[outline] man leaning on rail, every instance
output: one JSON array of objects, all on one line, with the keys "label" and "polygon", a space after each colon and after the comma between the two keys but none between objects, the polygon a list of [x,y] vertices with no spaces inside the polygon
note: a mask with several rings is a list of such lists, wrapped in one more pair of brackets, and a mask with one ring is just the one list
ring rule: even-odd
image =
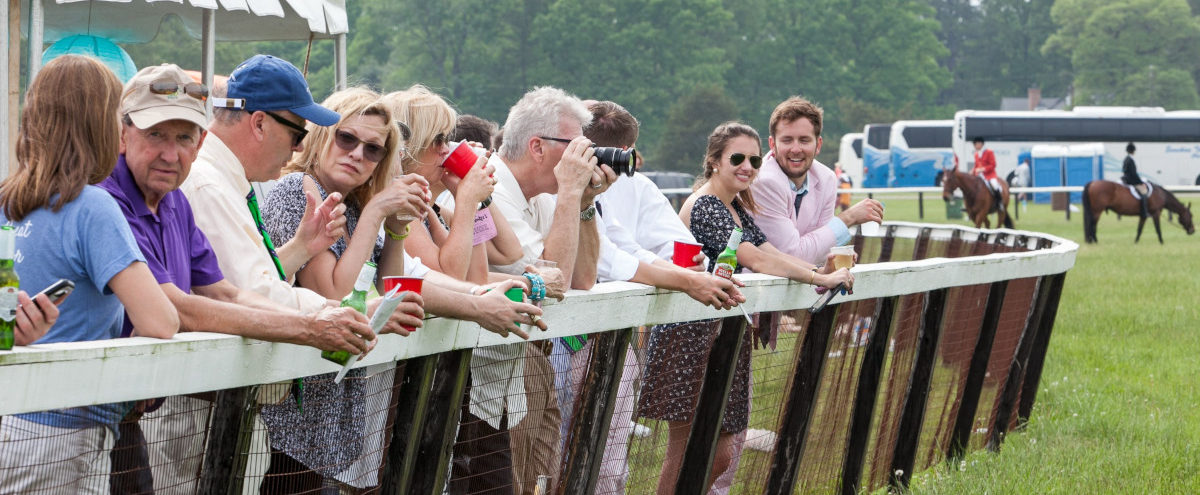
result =
[{"label": "man leaning on rail", "polygon": [[[196,226],[190,204],[178,187],[186,178],[206,136],[205,87],[194,82],[176,65],[165,64],[143,69],[126,84],[122,100],[121,154],[111,175],[100,184],[118,203],[159,285],[180,314],[182,330],[219,332],[272,341],[284,342],[355,353],[365,352],[373,335],[364,316],[345,308],[320,306],[305,314],[238,287],[226,280],[206,236]],[[112,493],[146,492],[153,490],[142,433],[136,421],[143,411],[137,409],[121,425],[121,436],[113,452]],[[420,305],[410,301],[393,319],[392,325],[420,323]],[[128,336],[133,325],[126,319],[122,335]]]},{"label": "man leaning on rail", "polygon": [[[504,126],[504,138],[499,153],[490,157],[497,183],[492,198],[521,242],[522,258],[511,264],[490,266],[490,270],[518,275],[539,259],[555,262],[571,288],[590,289],[595,283],[600,238],[595,222],[594,198],[615,180],[615,173],[608,166],[598,166],[589,140],[583,137],[583,128],[592,117],[579,99],[557,88],[541,87],[529,91],[511,108]],[[535,344],[509,344],[475,349],[472,360],[469,409],[461,423],[478,422],[488,425],[492,432],[478,430],[479,440],[487,440],[487,433],[508,431],[510,435],[512,471],[504,472],[505,459],[492,466],[455,465],[451,493],[510,492],[532,494],[538,475],[556,476],[561,466],[559,451],[559,429],[561,420],[553,386],[554,376],[544,349]],[[510,445],[476,440],[477,450],[468,454],[475,459],[503,458]]]},{"label": "man leaning on rail", "polygon": [[822,263],[831,247],[845,244],[850,241],[849,227],[868,222],[881,222],[883,215],[883,204],[873,199],[866,199],[834,216],[838,180],[834,172],[816,160],[822,144],[821,136],[823,113],[821,108],[801,97],[792,97],[779,104],[772,113],[769,122],[769,152],[763,160],[759,178],[750,186],[760,210],[753,215],[769,242],[785,253],[815,264]]},{"label": "man leaning on rail", "polygon": [[[628,177],[621,177],[595,199],[601,244],[598,263],[598,281],[630,281],[667,289],[682,291],[701,303],[722,309],[728,309],[746,300],[732,281],[704,273],[700,265],[691,270],[677,266],[668,260],[674,250],[674,241],[696,242],[694,238],[676,214],[669,201],[651,180],[641,173]],[[632,347],[628,347],[596,487],[596,493],[623,493],[629,474],[627,455],[636,403],[634,390],[641,378],[640,367]],[[572,422],[576,395],[589,365],[593,342],[589,339],[581,349],[573,350],[560,339],[555,339],[551,362],[555,368],[556,385],[563,425],[560,430],[565,440]],[[629,149],[634,146],[639,134],[639,122],[623,106],[611,101],[592,101],[587,105],[593,120],[584,130],[584,135],[598,146]]]}]

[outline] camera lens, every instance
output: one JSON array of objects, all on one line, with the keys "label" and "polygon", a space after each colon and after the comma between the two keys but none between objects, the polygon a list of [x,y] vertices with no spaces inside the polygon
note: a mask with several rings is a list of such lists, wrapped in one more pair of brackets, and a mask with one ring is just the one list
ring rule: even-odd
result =
[{"label": "camera lens", "polygon": [[614,147],[595,147],[594,153],[599,164],[608,165],[619,175],[633,176],[636,169],[636,160],[637,154],[635,149],[630,149],[626,150]]}]

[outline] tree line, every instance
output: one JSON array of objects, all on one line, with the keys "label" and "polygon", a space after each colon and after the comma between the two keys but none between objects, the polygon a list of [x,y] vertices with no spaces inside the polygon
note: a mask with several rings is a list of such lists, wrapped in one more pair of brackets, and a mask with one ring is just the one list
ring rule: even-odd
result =
[{"label": "tree line", "polygon": [[[826,112],[822,161],[833,164],[839,137],[872,122],[948,118],[958,109],[996,109],[1002,96],[1024,96],[1029,87],[1040,88],[1044,97],[1071,95],[1074,105],[1145,105],[1187,110],[1200,105],[1196,82],[1200,79],[1200,24],[1194,14],[1200,0],[1051,0],[492,0],[485,2],[463,0],[352,0],[346,5],[351,27],[348,37],[349,82],[391,92],[418,82],[434,89],[462,111],[503,123],[509,106],[534,85],[557,85],[585,99],[610,99],[627,107],[643,123],[639,146],[650,169],[697,172],[707,133],[719,122],[738,118],[765,133],[770,110],[785,97],[800,94],[822,105]],[[218,43],[217,71],[226,74],[251,53],[273,53],[303,66],[307,54],[310,80],[316,99],[329,95],[333,86],[333,42],[317,41],[310,52],[305,42]],[[176,20],[164,23],[153,43],[124,45],[139,66],[170,61],[190,69],[200,67],[200,46]]]}]

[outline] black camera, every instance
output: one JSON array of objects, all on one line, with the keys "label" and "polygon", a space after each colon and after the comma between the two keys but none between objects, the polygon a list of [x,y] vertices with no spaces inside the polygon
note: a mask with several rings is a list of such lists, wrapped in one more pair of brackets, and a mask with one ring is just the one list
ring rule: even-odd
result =
[{"label": "black camera", "polygon": [[594,148],[594,154],[599,164],[610,166],[617,175],[633,176],[636,170],[637,153],[635,149],[631,148],[627,150],[614,147],[600,147],[598,146]]}]

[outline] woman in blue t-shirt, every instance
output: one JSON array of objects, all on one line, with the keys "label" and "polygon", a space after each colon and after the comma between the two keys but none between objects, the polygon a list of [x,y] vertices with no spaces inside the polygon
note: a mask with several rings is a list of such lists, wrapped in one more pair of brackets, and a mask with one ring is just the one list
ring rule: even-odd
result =
[{"label": "woman in blue t-shirt", "polygon": [[[55,59],[42,68],[30,86],[22,114],[16,154],[16,171],[0,184],[0,224],[12,225],[16,231],[16,268],[23,287],[37,290],[63,278],[75,282],[75,291],[62,304],[59,317],[44,335],[18,339],[18,345],[101,340],[119,337],[125,312],[133,322],[135,335],[170,339],[179,329],[179,317],[153,277],[116,202],[105,191],[93,186],[112,173],[119,152],[118,110],[123,87],[110,70],[92,58],[68,55]],[[41,490],[65,493],[107,493],[110,449],[115,441],[115,428],[132,403],[116,403],[15,415],[0,420],[0,478],[5,492],[26,493]]]}]

